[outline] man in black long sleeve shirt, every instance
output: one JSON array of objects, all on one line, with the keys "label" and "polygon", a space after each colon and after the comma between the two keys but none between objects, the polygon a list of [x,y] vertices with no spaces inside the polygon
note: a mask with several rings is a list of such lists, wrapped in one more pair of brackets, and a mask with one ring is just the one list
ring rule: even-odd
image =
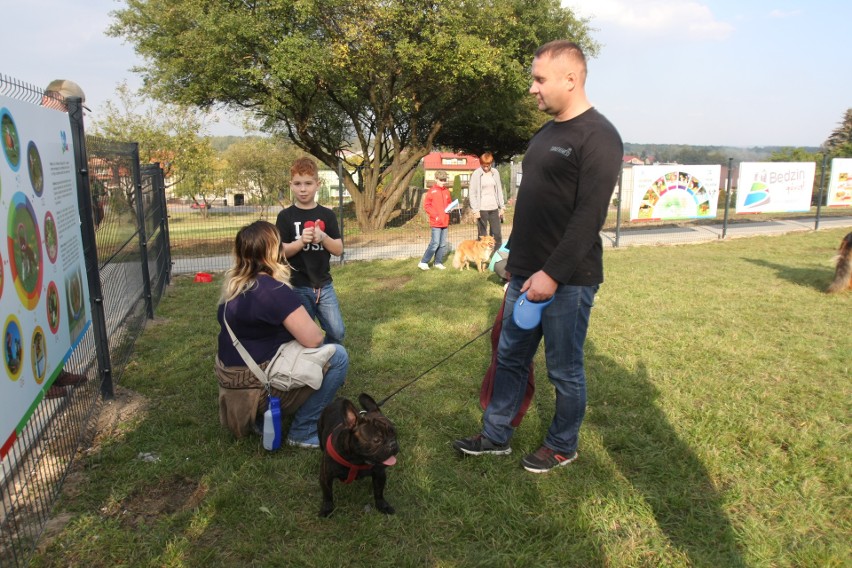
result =
[{"label": "man in black long sleeve shirt", "polygon": [[[530,472],[543,473],[576,460],[580,426],[585,414],[586,392],[583,350],[593,299],[603,279],[601,230],[620,169],[623,152],[622,140],[613,125],[591,105],[585,93],[586,61],[581,49],[572,42],[559,40],[543,45],[534,56],[530,93],[536,96],[539,108],[553,116],[532,138],[523,161],[523,178],[519,190],[507,268],[512,277],[507,292],[492,396],[484,413],[482,433],[453,442],[455,448],[469,455],[510,454],[511,424],[523,400],[529,368],[542,336],[545,340],[548,375],[556,390],[556,409],[542,447],[522,459],[523,466]],[[542,313],[541,323],[530,330],[520,329],[511,316],[515,303],[523,291],[532,302],[555,299]]]}]

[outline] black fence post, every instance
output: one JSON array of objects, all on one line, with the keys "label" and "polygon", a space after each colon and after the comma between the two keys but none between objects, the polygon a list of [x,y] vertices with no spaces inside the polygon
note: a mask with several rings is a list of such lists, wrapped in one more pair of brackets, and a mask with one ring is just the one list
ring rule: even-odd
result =
[{"label": "black fence post", "polygon": [[171,258],[171,247],[169,231],[169,224],[168,205],[166,200],[164,174],[163,170],[159,163],[155,163],[156,172],[153,178],[155,182],[156,192],[159,198],[161,206],[161,229],[164,240],[164,253],[165,257],[163,265],[165,272],[165,285],[171,284],[172,259]]},{"label": "black fence post", "polygon": [[152,250],[157,252],[153,257],[155,269],[155,274],[152,289],[155,304],[159,303],[164,289],[170,282],[171,266],[170,244],[168,231],[167,212],[163,171],[159,163],[151,163],[140,168],[144,188],[150,183],[151,204],[145,214],[151,218],[151,232],[148,236],[148,253],[150,258],[152,254]]},{"label": "black fence post", "polygon": [[101,375],[100,388],[102,396],[106,399],[114,398],[114,390],[109,349],[109,337],[106,324],[103,293],[101,284],[94,223],[94,218],[88,164],[88,158],[85,142],[82,99],[70,96],[66,101],[70,119],[76,171],[78,204],[81,220],[80,228],[83,245],[92,316],[92,324],[98,367]]},{"label": "black fence post", "polygon": [[733,158],[728,157],[728,168],[726,182],[726,189],[725,187],[726,195],[723,228],[721,237],[723,240],[726,236],[729,213],[731,192],[732,188],[731,182],[732,178],[732,166]]},{"label": "black fence post", "polygon": [[820,221],[822,200],[823,200],[823,193],[825,177],[828,155],[824,153],[823,155],[822,168],[820,183],[818,192],[817,209],[815,221],[815,225],[814,230],[818,230]]},{"label": "black fence post", "polygon": [[618,249],[620,241],[621,220],[622,216],[621,212],[622,210],[623,188],[623,178],[624,166],[622,165],[618,180],[618,195],[617,199],[618,201],[616,222],[615,239],[614,247]]},{"label": "black fence post", "polygon": [[339,227],[341,240],[344,245],[344,249],[340,257],[340,264],[345,264],[345,250],[344,227],[344,213],[343,192],[344,188],[343,179],[343,162],[342,158],[338,158],[338,185],[339,207]]},{"label": "black fence post", "polygon": [[138,142],[132,144],[132,172],[136,204],[137,222],[139,234],[140,257],[140,261],[143,279],[144,295],[146,306],[146,312],[149,319],[153,319],[154,315],[153,310],[153,304],[148,259],[147,236],[145,222],[145,212],[143,200]]}]

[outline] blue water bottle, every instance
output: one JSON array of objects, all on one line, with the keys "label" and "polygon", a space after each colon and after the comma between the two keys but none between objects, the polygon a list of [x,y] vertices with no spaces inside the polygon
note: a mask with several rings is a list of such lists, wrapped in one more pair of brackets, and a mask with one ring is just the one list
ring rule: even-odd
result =
[{"label": "blue water bottle", "polygon": [[272,451],[280,448],[282,440],[280,402],[279,398],[270,396],[268,400],[268,407],[264,414],[263,443],[264,449]]}]

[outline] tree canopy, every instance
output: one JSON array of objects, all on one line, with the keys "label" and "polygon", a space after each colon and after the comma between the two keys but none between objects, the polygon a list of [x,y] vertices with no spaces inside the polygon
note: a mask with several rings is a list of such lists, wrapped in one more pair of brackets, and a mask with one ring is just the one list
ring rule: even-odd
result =
[{"label": "tree canopy", "polygon": [[253,193],[259,196],[259,202],[262,207],[261,215],[265,216],[269,206],[278,203],[284,204],[285,197],[289,195],[290,167],[295,160],[303,155],[302,151],[275,138],[250,137],[234,143],[223,152],[231,175],[229,180],[234,188],[247,193]]},{"label": "tree canopy", "polygon": [[[123,82],[116,89],[117,101],[108,100],[103,113],[93,119],[93,133],[111,139],[132,141],[138,143],[140,161],[144,164],[156,162],[162,166],[168,184],[176,195],[193,198],[200,195],[205,202],[214,197],[221,188],[215,188],[212,182],[214,165],[214,152],[209,137],[205,136],[205,124],[196,109],[185,105],[165,104],[148,104],[139,93],[135,93]],[[132,184],[123,190],[127,207],[132,211],[135,192]]]},{"label": "tree canopy", "polygon": [[164,100],[207,107],[216,104],[250,111],[268,131],[280,133],[333,169],[352,151],[364,160],[360,188],[345,166],[344,185],[352,195],[359,224],[364,228],[380,228],[398,213],[397,204],[421,159],[440,143],[473,153],[486,149],[504,157],[517,151],[543,121],[527,100],[528,70],[535,48],[558,37],[575,40],[592,56],[598,47],[590,38],[587,24],[554,0],[342,0],[243,0],[239,2],[212,2],[201,0],[128,0],[127,8],[116,11],[112,34],[126,37],[151,64],[139,70],[151,92]]},{"label": "tree canopy", "polygon": [[832,156],[852,157],[852,107],[846,110],[842,120],[829,136],[824,145],[828,153]]}]

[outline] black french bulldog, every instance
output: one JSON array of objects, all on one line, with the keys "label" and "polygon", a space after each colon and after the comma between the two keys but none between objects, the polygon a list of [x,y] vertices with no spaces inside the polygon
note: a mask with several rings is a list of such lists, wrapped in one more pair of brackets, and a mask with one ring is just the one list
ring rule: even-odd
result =
[{"label": "black french bulldog", "polygon": [[328,517],[334,509],[332,484],[335,478],[347,484],[364,476],[371,476],[376,508],[384,514],[394,514],[395,510],[384,498],[384,490],[386,482],[386,468],[395,464],[399,448],[394,425],[383,415],[375,401],[368,394],[360,394],[359,402],[366,412],[359,412],[351,401],[341,398],[336,399],[323,410],[318,422],[318,434],[323,454],[320,472],[320,483],[323,495],[323,501],[319,516]]}]

